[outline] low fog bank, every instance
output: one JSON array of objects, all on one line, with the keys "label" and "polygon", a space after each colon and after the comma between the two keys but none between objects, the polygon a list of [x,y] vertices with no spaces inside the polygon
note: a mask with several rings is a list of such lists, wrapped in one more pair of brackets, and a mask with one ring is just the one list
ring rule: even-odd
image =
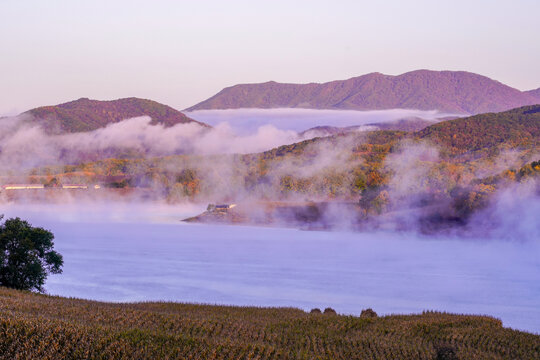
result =
[{"label": "low fog bank", "polygon": [[[372,202],[380,206],[381,215],[368,220],[372,227],[396,230],[415,230],[425,233],[437,233],[468,238],[492,238],[523,241],[540,241],[540,222],[537,217],[540,212],[540,180],[539,176],[524,177],[518,181],[512,178],[523,165],[540,158],[540,154],[533,152],[518,156],[514,151],[503,152],[493,159],[476,163],[472,169],[461,173],[452,168],[464,165],[445,163],[438,147],[425,141],[417,142],[406,140],[400,143],[397,149],[385,158],[384,165],[391,175],[387,184],[378,191]],[[501,177],[497,180],[490,180],[487,176],[499,175],[511,169],[514,173],[508,178]]]},{"label": "low fog bank", "polygon": [[489,202],[488,206],[476,213],[472,215],[471,219],[467,226],[467,230],[471,233],[477,235],[489,236],[495,238],[502,238],[520,241],[535,241],[540,243],[540,180],[530,180],[524,183],[515,184],[498,192]]},{"label": "low fog bank", "polygon": [[531,181],[524,184],[513,186],[497,193],[481,208],[469,214],[461,214],[456,208],[456,200],[450,199],[435,200],[427,205],[417,204],[423,201],[422,196],[413,195],[406,200],[402,198],[401,203],[382,213],[366,215],[365,209],[357,202],[333,201],[313,202],[309,201],[265,202],[242,202],[234,208],[226,211],[212,210],[203,213],[190,221],[205,223],[247,224],[282,227],[290,227],[313,231],[321,230],[334,232],[349,231],[364,233],[383,230],[390,233],[408,233],[432,239],[448,239],[474,241],[504,241],[540,244],[540,222],[537,217],[540,212],[540,181]]},{"label": "low fog bank", "polygon": [[310,231],[327,231],[339,234],[340,230],[360,234],[381,231],[398,234],[409,234],[429,240],[453,239],[457,241],[475,241],[533,243],[540,243],[540,222],[537,217],[540,212],[540,181],[532,180],[505,188],[495,193],[483,207],[465,216],[458,217],[453,199],[435,199],[437,204],[422,205],[422,195],[412,195],[408,198],[396,198],[394,205],[383,213],[366,214],[361,201],[278,201],[251,200],[247,197],[237,202],[222,202],[222,204],[237,204],[234,208],[223,211],[208,209],[209,203],[220,204],[212,201],[191,202],[187,200],[180,202],[170,202],[152,192],[134,191],[127,193],[106,189],[94,191],[54,192],[50,197],[33,195],[2,202],[0,213],[8,217],[20,217],[24,219],[36,219],[41,223],[56,222],[105,223],[162,223],[179,224],[186,219],[206,225],[225,224],[233,226],[246,225],[281,228],[295,228]]},{"label": "low fog bank", "polygon": [[110,194],[105,198],[84,198],[69,196],[64,197],[60,202],[39,202],[35,201],[2,203],[0,213],[4,215],[4,219],[14,217],[19,217],[41,226],[52,229],[50,224],[76,223],[85,224],[180,224],[182,219],[202,212],[206,208],[206,204],[185,203],[172,205],[160,200],[141,200],[134,197],[116,196]]},{"label": "low fog bank", "polygon": [[[203,180],[209,175],[211,187],[201,192],[210,195],[208,202],[238,202],[239,206],[227,212],[211,211],[194,220],[205,222],[272,224],[312,229],[370,231],[380,229],[399,232],[403,231],[468,238],[491,238],[524,241],[538,241],[540,237],[540,222],[537,218],[540,211],[540,179],[534,175],[516,180],[521,167],[538,158],[538,153],[533,152],[520,155],[501,153],[496,159],[477,161],[474,165],[453,162],[441,155],[439,147],[425,141],[402,140],[382,161],[382,168],[376,172],[361,158],[351,153],[351,149],[361,147],[363,137],[357,135],[309,143],[303,149],[302,156],[284,156],[264,164],[264,175],[257,175],[252,183],[246,183],[240,174],[249,174],[250,170],[233,163],[217,162],[209,168],[193,167]],[[500,175],[509,169],[513,169],[508,178],[486,179],[486,175]],[[238,169],[234,175],[227,173],[230,168]],[[212,177],[210,169],[220,176]],[[506,159],[502,167],[500,159]]]},{"label": "low fog bank", "polygon": [[40,121],[26,114],[0,119],[0,170],[11,170],[26,169],[44,165],[69,164],[111,157],[136,157],[161,156],[177,154],[239,154],[254,153],[328,134],[317,130],[305,131],[317,126],[328,125],[335,127],[358,126],[354,131],[364,131],[377,130],[374,126],[361,126],[367,124],[386,123],[400,119],[415,117],[433,120],[446,115],[435,111],[397,110],[368,111],[285,109],[259,110],[255,109],[241,109],[239,110],[223,110],[201,111],[190,113],[195,119],[209,123],[215,127],[209,129],[194,123],[180,124],[167,128],[161,125],[150,125],[151,119],[145,116],[124,120],[90,132],[53,135],[39,125]]},{"label": "low fog bank", "polygon": [[307,134],[302,135],[290,130],[281,130],[272,125],[262,125],[241,134],[227,123],[223,122],[210,129],[194,123],[180,124],[167,128],[161,125],[151,125],[150,117],[138,117],[111,124],[104,128],[89,132],[52,135],[48,133],[25,115],[25,116],[0,119],[0,169],[5,171],[31,168],[44,165],[69,164],[111,157],[136,157],[163,156],[177,154],[192,154],[205,155],[214,154],[253,153],[304,140],[317,135]]},{"label": "low fog bank", "polygon": [[277,109],[239,109],[217,110],[199,110],[185,113],[190,117],[198,121],[204,122],[210,125],[217,125],[223,122],[228,122],[236,131],[251,131],[265,125],[272,125],[279,129],[300,132],[319,126],[328,126],[343,127],[391,122],[406,118],[419,118],[435,121],[440,118],[456,115],[434,111],[429,111],[402,109],[363,111],[345,110],[323,110],[288,108],[279,108]]}]

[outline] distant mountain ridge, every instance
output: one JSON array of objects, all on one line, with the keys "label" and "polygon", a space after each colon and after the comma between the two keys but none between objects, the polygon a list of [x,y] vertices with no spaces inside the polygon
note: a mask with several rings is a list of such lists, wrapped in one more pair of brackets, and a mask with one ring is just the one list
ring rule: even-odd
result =
[{"label": "distant mountain ridge", "polygon": [[540,89],[523,92],[481,75],[463,71],[440,71],[418,70],[395,76],[373,73],[345,80],[332,81],[326,83],[292,84],[278,83],[273,81],[255,84],[239,84],[224,89],[212,97],[185,110],[188,111],[211,109],[260,108],[302,108],[325,109],[377,110],[400,108],[424,110],[436,110],[456,114],[472,114],[503,111],[522,106],[540,103]]},{"label": "distant mountain ridge", "polygon": [[526,91],[525,92],[525,93],[537,99],[538,102],[540,102],[540,88],[532,90]]},{"label": "distant mountain ridge", "polygon": [[45,106],[36,108],[23,113],[32,115],[32,121],[38,121],[48,132],[60,133],[67,132],[69,133],[90,131],[107,126],[109,124],[119,122],[126,119],[141,116],[148,116],[152,119],[151,124],[161,124],[167,127],[182,123],[196,123],[203,126],[209,126],[201,123],[166,105],[150,100],[131,97],[122,99],[107,101],[91,100],[87,98],[83,98],[73,101],[53,106]]}]

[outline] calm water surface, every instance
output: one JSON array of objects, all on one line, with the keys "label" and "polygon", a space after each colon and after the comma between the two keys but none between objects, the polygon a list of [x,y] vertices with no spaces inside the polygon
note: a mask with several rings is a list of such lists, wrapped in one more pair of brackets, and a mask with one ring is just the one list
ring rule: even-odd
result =
[{"label": "calm water surface", "polygon": [[459,313],[488,314],[502,319],[505,326],[540,333],[540,243],[534,239],[520,243],[491,240],[481,240],[432,239],[411,234],[377,233],[322,232],[260,227],[195,225],[178,222],[179,218],[199,212],[199,208],[181,209],[131,205],[123,208],[113,206],[63,207],[54,206],[12,207],[4,210],[7,216],[20,216],[30,220],[32,224],[50,229],[56,235],[56,248],[65,256],[64,274],[49,277],[46,288],[50,294],[116,302],[160,300],[217,304],[269,306],[292,306],[306,309],[332,307],[341,313],[359,314],[362,309],[370,307],[380,314],[401,313],[417,313],[427,309]]}]

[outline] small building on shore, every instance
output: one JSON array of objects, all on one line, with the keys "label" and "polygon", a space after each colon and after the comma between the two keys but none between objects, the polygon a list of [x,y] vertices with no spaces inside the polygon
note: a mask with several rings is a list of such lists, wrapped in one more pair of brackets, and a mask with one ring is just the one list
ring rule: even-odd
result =
[{"label": "small building on shore", "polygon": [[83,184],[63,184],[62,187],[62,189],[88,189],[88,186]]},{"label": "small building on shore", "polygon": [[207,211],[211,212],[214,211],[221,212],[225,212],[232,208],[236,207],[236,204],[219,204],[215,205],[213,204],[209,204],[207,208]]}]

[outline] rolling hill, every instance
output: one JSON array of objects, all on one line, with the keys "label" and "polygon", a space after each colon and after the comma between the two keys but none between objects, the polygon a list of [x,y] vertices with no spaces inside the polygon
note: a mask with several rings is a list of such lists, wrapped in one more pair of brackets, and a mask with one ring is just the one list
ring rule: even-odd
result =
[{"label": "rolling hill", "polygon": [[23,114],[32,115],[32,121],[36,121],[43,125],[46,130],[52,133],[67,133],[91,131],[104,127],[109,124],[118,122],[126,119],[145,115],[152,118],[151,124],[162,124],[168,127],[181,123],[197,123],[204,126],[209,126],[196,121],[188,117],[182,113],[170,107],[151,100],[136,98],[133,97],[109,101],[101,101],[84,98],[58,105],[41,107],[30,110]]},{"label": "rolling hill", "polygon": [[212,97],[185,110],[188,111],[211,109],[258,108],[298,108],[331,109],[374,110],[401,108],[424,110],[436,110],[457,114],[472,114],[503,111],[521,106],[540,103],[538,90],[523,92],[481,75],[462,71],[440,71],[418,70],[395,76],[373,73],[349,79],[324,83],[294,84],[277,83],[273,81],[255,84],[243,84],[227,87]]},{"label": "rolling hill", "polygon": [[503,112],[481,114],[470,117],[440,122],[425,128],[416,134],[421,138],[431,140],[458,153],[473,151],[495,147],[502,144],[510,148],[522,146],[538,146],[540,142],[540,105],[522,107]]}]

